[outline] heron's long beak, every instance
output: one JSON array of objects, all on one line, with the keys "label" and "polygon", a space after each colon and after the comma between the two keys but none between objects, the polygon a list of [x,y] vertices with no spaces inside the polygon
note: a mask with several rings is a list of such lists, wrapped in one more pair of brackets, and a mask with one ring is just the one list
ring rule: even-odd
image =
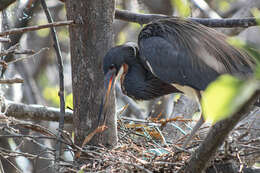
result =
[{"label": "heron's long beak", "polygon": [[[109,99],[112,88],[113,87],[116,75],[116,70],[115,68],[110,70],[105,74],[104,80],[105,94],[102,98],[100,107],[98,121],[98,125],[100,125],[100,121],[102,116],[103,111],[104,113],[106,112]],[[105,118],[104,119],[105,121]]]}]

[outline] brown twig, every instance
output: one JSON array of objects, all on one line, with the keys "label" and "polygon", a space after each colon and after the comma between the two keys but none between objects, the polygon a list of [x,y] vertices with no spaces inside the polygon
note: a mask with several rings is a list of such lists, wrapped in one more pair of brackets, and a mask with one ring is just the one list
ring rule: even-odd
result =
[{"label": "brown twig", "polygon": [[25,81],[23,79],[19,78],[15,78],[11,79],[0,79],[0,84],[11,84],[22,83]]},{"label": "brown twig", "polygon": [[71,20],[67,21],[52,22],[47,24],[32,26],[20,28],[16,28],[12,29],[2,32],[0,32],[0,36],[4,36],[14,34],[23,33],[25,32],[38,30],[52,27],[64,26],[73,24],[73,21]]},{"label": "brown twig", "polygon": [[[104,125],[100,126],[99,126],[92,132],[87,136],[85,138],[82,144],[81,148],[82,148],[93,138],[95,134],[100,133],[106,130],[108,128]],[[80,149],[75,155],[76,158],[79,158],[81,154],[81,153]]]},{"label": "brown twig", "polygon": [[0,56],[4,56],[10,54],[34,54],[35,52],[34,50],[24,49],[20,49],[20,44],[18,43],[16,44],[13,46],[12,46],[7,50],[3,50],[0,52]]}]

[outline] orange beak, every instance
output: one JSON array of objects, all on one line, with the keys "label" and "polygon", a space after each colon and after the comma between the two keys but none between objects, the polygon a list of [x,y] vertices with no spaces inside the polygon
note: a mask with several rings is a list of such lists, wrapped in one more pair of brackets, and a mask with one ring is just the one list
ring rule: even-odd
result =
[{"label": "orange beak", "polygon": [[[106,113],[108,103],[110,96],[111,91],[114,84],[114,82],[116,75],[116,69],[114,68],[112,69],[111,69],[105,74],[104,81],[105,90],[105,94],[102,99],[101,102],[99,113],[98,121],[98,125],[100,125],[101,118],[104,111],[104,115]],[[104,117],[104,125],[105,123],[105,119],[106,121],[105,115]]]}]

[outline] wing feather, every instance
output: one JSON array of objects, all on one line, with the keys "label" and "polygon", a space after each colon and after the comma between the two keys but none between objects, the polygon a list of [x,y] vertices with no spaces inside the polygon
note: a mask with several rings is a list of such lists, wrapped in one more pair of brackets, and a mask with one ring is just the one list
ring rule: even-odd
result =
[{"label": "wing feather", "polygon": [[168,83],[174,83],[191,87],[200,90],[204,90],[209,83],[217,78],[221,74],[228,73],[242,76],[252,72],[252,69],[254,65],[253,59],[244,52],[237,49],[228,44],[225,36],[212,29],[191,21],[177,18],[172,18],[170,19],[159,20],[148,25],[140,32],[138,40],[139,48],[139,55],[142,61],[151,72],[160,79]]}]

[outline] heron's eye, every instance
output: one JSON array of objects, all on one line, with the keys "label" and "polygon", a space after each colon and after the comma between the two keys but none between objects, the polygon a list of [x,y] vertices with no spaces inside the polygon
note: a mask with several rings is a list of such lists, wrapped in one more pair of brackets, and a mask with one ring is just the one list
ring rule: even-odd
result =
[{"label": "heron's eye", "polygon": [[109,67],[109,69],[111,69],[115,68],[115,64],[111,64]]}]

